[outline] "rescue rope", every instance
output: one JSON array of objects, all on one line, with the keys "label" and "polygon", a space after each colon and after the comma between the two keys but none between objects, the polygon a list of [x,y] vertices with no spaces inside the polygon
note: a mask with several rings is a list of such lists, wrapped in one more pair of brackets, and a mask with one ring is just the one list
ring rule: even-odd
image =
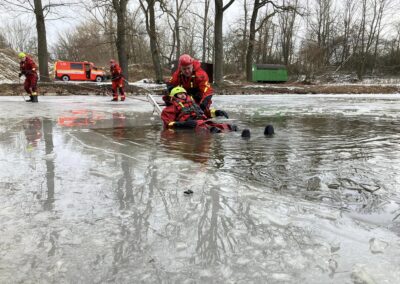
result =
[{"label": "rescue rope", "polygon": [[[21,92],[22,96],[23,96],[23,100],[26,101],[26,99],[24,93],[25,92]],[[19,84],[21,84],[21,80],[19,76]]]}]

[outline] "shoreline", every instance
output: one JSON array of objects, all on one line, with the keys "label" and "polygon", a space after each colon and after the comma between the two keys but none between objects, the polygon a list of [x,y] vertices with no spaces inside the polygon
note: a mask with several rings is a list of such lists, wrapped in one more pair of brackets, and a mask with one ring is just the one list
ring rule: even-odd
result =
[{"label": "shoreline", "polygon": [[[392,84],[382,85],[384,84],[360,84],[312,84],[308,85],[297,83],[269,84],[260,84],[248,83],[250,84],[227,85],[219,86],[213,85],[215,95],[239,95],[250,94],[254,95],[295,94],[396,94],[400,93],[400,85]],[[38,87],[39,95],[52,96],[90,95],[106,96],[111,94],[111,83],[85,83],[43,82],[39,82]],[[130,83],[125,89],[126,93],[130,95],[142,95],[147,93],[162,94],[166,85],[147,84],[142,84],[138,85],[134,83]],[[25,92],[23,88],[23,82],[21,79],[21,83],[6,83],[0,84],[0,96],[18,96]]]}]

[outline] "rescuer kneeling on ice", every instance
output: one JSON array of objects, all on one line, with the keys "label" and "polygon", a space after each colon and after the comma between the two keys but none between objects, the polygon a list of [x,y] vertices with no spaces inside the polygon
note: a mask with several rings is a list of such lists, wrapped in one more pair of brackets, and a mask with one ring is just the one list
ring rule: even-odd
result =
[{"label": "rescuer kneeling on ice", "polygon": [[170,104],[163,109],[161,116],[165,128],[189,128],[197,130],[206,130],[215,133],[226,131],[237,131],[237,126],[224,123],[216,123],[209,120],[202,110],[187,93],[184,88],[179,86],[172,89],[170,93]]},{"label": "rescuer kneeling on ice", "polygon": [[[193,59],[189,54],[184,54],[180,56],[177,70],[173,74],[170,80],[167,82],[168,90],[170,90],[174,87],[179,86],[184,87],[186,91],[194,100],[196,104],[200,106],[204,113],[209,118],[213,118],[217,116],[224,116],[225,118],[229,118],[227,113],[225,111],[214,109],[210,107],[212,103],[213,90],[209,82],[209,78],[206,72],[201,67],[201,63],[197,60]],[[169,103],[169,98],[167,95],[162,98],[168,106]]]},{"label": "rescuer kneeling on ice", "polygon": [[37,66],[36,64],[31,57],[27,56],[24,52],[19,52],[18,56],[20,60],[20,71],[19,76],[20,78],[23,74],[25,77],[24,88],[27,93],[30,97],[30,99],[25,102],[30,102],[37,103],[38,101],[37,86],[38,77],[37,72]]}]

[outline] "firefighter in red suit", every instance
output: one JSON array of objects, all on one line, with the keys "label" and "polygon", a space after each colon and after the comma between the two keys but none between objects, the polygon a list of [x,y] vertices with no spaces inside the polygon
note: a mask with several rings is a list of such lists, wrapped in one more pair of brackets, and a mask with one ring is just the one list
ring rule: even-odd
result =
[{"label": "firefighter in red suit", "polygon": [[111,59],[110,62],[110,70],[112,82],[113,97],[112,101],[118,101],[118,89],[121,97],[121,101],[125,101],[124,84],[124,80],[125,80],[123,76],[121,67],[117,64],[115,60]]},{"label": "firefighter in red suit", "polygon": [[[209,82],[209,78],[206,72],[202,69],[198,60],[194,60],[190,55],[184,54],[180,56],[177,70],[173,74],[171,78],[167,84],[169,86],[169,90],[176,86],[180,86],[186,89],[188,93],[200,107],[208,118],[212,118],[218,116],[223,116],[229,118],[226,112],[222,110],[218,110],[210,108],[212,102],[212,98],[213,90]],[[164,100],[168,105],[168,96],[164,96]]]},{"label": "firefighter in red suit", "polygon": [[30,102],[37,103],[38,101],[37,86],[38,77],[37,72],[37,66],[36,64],[31,57],[27,56],[24,52],[19,52],[18,56],[20,60],[20,71],[19,76],[20,78],[23,74],[25,77],[24,88],[27,93],[30,97],[30,99],[25,101]]},{"label": "firefighter in red suit", "polygon": [[183,87],[178,86],[172,89],[170,93],[170,104],[163,109],[161,116],[165,128],[191,128],[197,130],[205,130],[213,133],[217,133],[225,131],[237,131],[237,126],[224,123],[217,123],[210,121],[203,111],[187,93]]}]

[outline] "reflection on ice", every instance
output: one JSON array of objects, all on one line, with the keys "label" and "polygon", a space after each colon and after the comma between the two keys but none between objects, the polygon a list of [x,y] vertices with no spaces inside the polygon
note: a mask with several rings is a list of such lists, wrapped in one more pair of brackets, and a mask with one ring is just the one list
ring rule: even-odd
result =
[{"label": "reflection on ice", "polygon": [[[252,137],[244,141],[239,133],[207,134],[194,134],[189,131],[174,132],[162,130],[161,124],[151,114],[152,108],[144,102],[131,100],[119,105],[101,101],[99,97],[61,98],[44,97],[36,109],[9,98],[0,98],[6,107],[0,115],[0,232],[0,282],[141,282],[214,283],[237,282],[266,283],[341,283],[363,281],[367,283],[400,282],[400,223],[399,132],[392,119],[400,114],[400,96],[273,96],[216,97],[214,103],[229,111],[241,129],[250,128]],[[274,124],[274,137],[265,137],[263,131],[266,124]],[[190,188],[195,194],[187,196],[182,193]]]}]

